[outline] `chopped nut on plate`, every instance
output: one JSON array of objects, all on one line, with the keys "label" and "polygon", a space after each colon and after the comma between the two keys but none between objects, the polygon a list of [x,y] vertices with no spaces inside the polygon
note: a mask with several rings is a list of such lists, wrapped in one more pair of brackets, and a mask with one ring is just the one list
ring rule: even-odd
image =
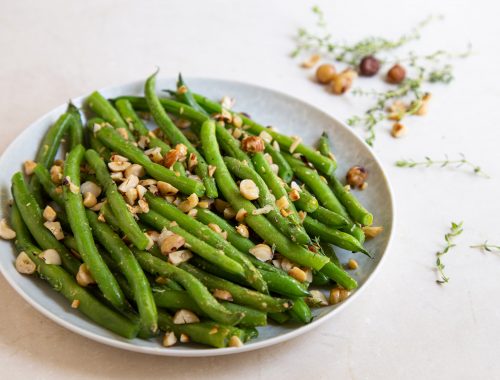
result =
[{"label": "chopped nut on plate", "polygon": [[365,182],[368,176],[368,172],[367,171],[364,167],[358,166],[353,166],[348,172],[346,176],[346,180],[349,185],[354,188],[355,187],[361,188]]},{"label": "chopped nut on plate", "polygon": [[266,261],[272,260],[273,256],[273,254],[272,250],[270,246],[266,244],[258,244],[248,250],[250,254],[251,254],[261,261],[265,262]]},{"label": "chopped nut on plate", "polygon": [[259,198],[259,189],[255,183],[255,182],[250,179],[245,179],[240,182],[240,187],[239,185],[241,195],[248,200],[254,200],[258,198]]},{"label": "chopped nut on plate", "polygon": [[15,266],[17,271],[22,274],[32,274],[34,273],[36,269],[36,265],[35,264],[31,259],[26,252],[22,251],[23,252],[20,252],[15,261]]},{"label": "chopped nut on plate", "polygon": [[175,314],[172,320],[174,324],[183,324],[196,323],[200,322],[200,321],[197,315],[190,311],[186,309],[179,309]]}]

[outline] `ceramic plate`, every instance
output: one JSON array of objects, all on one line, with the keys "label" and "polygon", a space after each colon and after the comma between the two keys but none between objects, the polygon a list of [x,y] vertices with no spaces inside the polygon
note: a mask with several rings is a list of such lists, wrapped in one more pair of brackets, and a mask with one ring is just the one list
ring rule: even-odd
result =
[{"label": "ceramic plate", "polygon": [[[376,224],[384,227],[384,232],[375,239],[366,243],[366,247],[373,254],[374,260],[360,254],[354,254],[338,250],[342,262],[354,256],[361,266],[353,273],[360,286],[347,300],[338,305],[314,310],[314,319],[310,324],[302,326],[292,325],[277,326],[271,325],[259,329],[259,337],[239,348],[214,349],[191,345],[179,345],[169,348],[162,347],[159,338],[148,341],[138,339],[126,340],[101,328],[70,307],[69,303],[38,278],[20,275],[14,268],[15,251],[9,241],[0,241],[0,268],[4,276],[14,289],[30,304],[50,319],[72,331],[101,343],[128,350],[151,354],[170,356],[202,356],[223,355],[253,350],[273,345],[305,333],[329,319],[356,299],[360,291],[365,289],[386,254],[393,233],[394,215],[393,199],[389,183],[379,162],[372,151],[345,124],[316,108],[300,100],[272,90],[244,83],[212,79],[189,79],[191,89],[216,100],[227,94],[236,99],[235,109],[244,111],[264,125],[272,125],[285,134],[301,136],[306,144],[315,144],[321,133],[327,131],[333,142],[333,150],[339,161],[338,176],[343,177],[350,166],[358,163],[369,170],[369,186],[366,191],[356,192],[362,203],[374,213]],[[66,105],[61,105],[44,116],[25,129],[6,150],[0,160],[0,192],[3,218],[6,214],[7,202],[10,198],[10,179],[13,173],[20,170],[24,160],[33,158],[44,133],[65,109]],[[102,89],[103,96],[112,97],[128,94],[143,95],[143,81]],[[174,79],[157,80],[157,89],[175,88]],[[81,105],[85,97],[73,99],[74,104]]]}]

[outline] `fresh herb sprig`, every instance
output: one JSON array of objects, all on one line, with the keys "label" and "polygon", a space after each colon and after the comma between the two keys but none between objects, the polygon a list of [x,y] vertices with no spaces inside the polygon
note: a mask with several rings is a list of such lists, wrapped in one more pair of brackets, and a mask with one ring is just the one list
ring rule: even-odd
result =
[{"label": "fresh herb sprig", "polygon": [[399,121],[406,116],[423,113],[418,112],[422,103],[422,98],[426,92],[424,88],[426,84],[435,83],[449,84],[454,78],[452,66],[449,61],[453,59],[468,57],[471,53],[470,45],[466,51],[458,53],[449,52],[441,49],[421,56],[413,51],[402,57],[391,57],[389,53],[411,42],[421,38],[421,31],[434,20],[442,20],[443,16],[430,16],[418,24],[410,31],[393,40],[381,37],[368,37],[351,44],[342,43],[334,41],[332,35],[328,30],[325,15],[319,7],[315,6],[312,10],[316,18],[316,31],[300,28],[295,38],[296,46],[291,55],[295,57],[305,53],[316,55],[357,68],[363,58],[369,56],[376,56],[381,65],[399,63],[405,63],[408,72],[405,79],[399,84],[384,91],[356,89],[352,93],[356,95],[375,96],[375,104],[361,115],[356,115],[348,119],[348,125],[364,127],[367,133],[365,141],[372,147],[375,141],[377,125],[392,118],[387,109],[391,102],[407,100],[408,106],[400,115]]},{"label": "fresh herb sprig", "polygon": [[389,39],[382,37],[366,37],[352,44],[348,44],[340,42],[334,41],[328,27],[324,13],[318,6],[313,6],[312,11],[316,17],[316,21],[317,31],[313,31],[303,28],[299,28],[296,37],[295,35],[296,47],[290,55],[294,58],[304,53],[313,54],[318,54],[324,57],[353,66],[357,66],[362,58],[368,55],[374,55],[381,52],[385,52],[394,50],[404,45],[421,37],[421,31],[433,21],[443,18],[439,16],[432,15],[420,22],[408,32],[395,39]]},{"label": "fresh herb sprig", "polygon": [[434,166],[443,168],[446,167],[458,168],[463,167],[467,167],[471,169],[474,174],[489,178],[489,177],[481,168],[481,167],[467,160],[464,154],[460,153],[460,158],[456,159],[449,159],[447,155],[445,155],[445,159],[441,160],[435,160],[429,157],[425,157],[423,161],[416,161],[412,159],[406,160],[399,160],[394,164],[398,167],[408,168],[423,167],[429,167]]},{"label": "fresh herb sprig", "polygon": [[411,95],[413,99],[408,108],[398,114],[400,120],[406,116],[411,115],[418,111],[422,103],[422,98],[425,93],[421,90],[423,79],[423,73],[416,78],[406,80],[400,85],[396,89],[392,89],[384,92],[378,92],[374,90],[367,91],[359,88],[353,90],[353,95],[370,96],[374,96],[376,100],[375,104],[366,111],[362,116],[356,115],[348,119],[347,123],[351,126],[364,126],[367,132],[365,140],[368,145],[373,146],[376,136],[376,131],[375,127],[381,122],[390,118],[392,116],[386,110],[390,103],[401,99]]},{"label": "fresh herb sprig", "polygon": [[445,266],[441,259],[444,255],[448,253],[450,249],[456,246],[453,242],[454,238],[459,235],[463,232],[463,222],[455,223],[457,222],[452,222],[449,232],[445,234],[445,239],[446,245],[443,250],[436,253],[436,269],[440,277],[436,282],[439,284],[443,284],[448,283],[450,278],[444,273]]},{"label": "fresh herb sprig", "polygon": [[482,251],[483,252],[500,252],[500,245],[496,245],[488,244],[488,241],[486,241],[481,244],[469,246],[472,248],[476,248]]}]

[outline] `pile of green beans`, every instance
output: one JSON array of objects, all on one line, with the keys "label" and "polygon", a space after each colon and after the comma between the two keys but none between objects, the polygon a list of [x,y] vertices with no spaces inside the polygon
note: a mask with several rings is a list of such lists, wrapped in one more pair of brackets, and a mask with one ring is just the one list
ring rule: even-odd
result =
[{"label": "pile of green beans", "polygon": [[[170,97],[160,97],[156,91],[156,72],[145,81],[144,97],[130,96],[108,99],[96,90],[87,98],[85,115],[72,103],[48,130],[34,159],[36,166],[30,171],[15,173],[12,178],[12,205],[9,222],[15,233],[16,267],[20,273],[38,275],[66,298],[76,312],[80,312],[102,327],[128,339],[157,339],[161,331],[165,333],[164,345],[189,341],[215,347],[237,347],[253,338],[269,323],[309,323],[313,318],[312,308],[324,303],[317,291],[354,291],[358,285],[353,273],[344,268],[348,253],[334,251],[333,246],[358,254],[370,254],[364,243],[363,227],[373,224],[373,217],[335,175],[336,163],[326,134],[322,135],[316,150],[272,129],[266,128],[243,113],[238,113],[191,91],[180,74],[175,91],[169,90]],[[245,139],[256,141],[257,145],[250,147]],[[64,160],[56,160],[59,151]]]}]

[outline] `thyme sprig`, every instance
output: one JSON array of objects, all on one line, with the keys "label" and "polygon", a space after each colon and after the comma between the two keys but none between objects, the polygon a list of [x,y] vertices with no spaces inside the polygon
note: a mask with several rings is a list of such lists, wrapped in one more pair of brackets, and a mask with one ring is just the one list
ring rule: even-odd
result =
[{"label": "thyme sprig", "polygon": [[445,155],[445,159],[441,160],[435,160],[429,157],[425,157],[423,161],[416,161],[412,159],[406,160],[399,160],[394,164],[398,167],[414,168],[417,167],[426,167],[437,166],[442,168],[447,167],[459,168],[464,166],[472,169],[473,173],[484,177],[489,179],[489,177],[481,168],[481,167],[467,160],[464,154],[460,152],[460,158],[456,159],[449,159],[447,155]]},{"label": "thyme sprig", "polygon": [[486,241],[481,244],[469,246],[472,248],[476,248],[482,251],[483,252],[500,252],[500,245],[496,245],[488,244],[488,241]]},{"label": "thyme sprig", "polygon": [[389,39],[381,37],[367,37],[351,44],[334,41],[332,34],[328,30],[325,16],[320,7],[316,6],[311,9],[316,17],[316,30],[311,31],[300,27],[295,37],[296,47],[291,54],[293,58],[305,53],[318,55],[324,58],[343,63],[356,68],[363,58],[370,55],[376,55],[381,64],[405,63],[407,70],[407,78],[397,86],[381,92],[373,90],[367,91],[358,88],[353,91],[354,95],[375,96],[375,104],[363,113],[365,114],[353,116],[347,120],[350,126],[363,126],[367,131],[366,142],[372,147],[376,137],[376,125],[391,119],[387,111],[387,106],[394,101],[408,100],[408,109],[400,114],[400,120],[405,117],[417,113],[422,103],[422,97],[426,92],[423,88],[425,84],[434,83],[449,84],[453,79],[453,66],[448,62],[453,59],[468,57],[471,53],[471,46],[464,52],[455,53],[440,49],[427,54],[421,55],[411,51],[402,57],[391,57],[390,53],[413,41],[420,39],[422,30],[433,21],[442,20],[442,16],[431,15],[419,23],[408,32],[395,39]]},{"label": "thyme sprig", "polygon": [[413,99],[408,108],[399,114],[399,120],[418,111],[421,105],[424,93],[421,89],[424,78],[422,71],[419,76],[413,79],[407,79],[400,85],[396,88],[383,92],[372,90],[367,91],[359,88],[353,90],[353,95],[366,96],[374,96],[376,100],[375,104],[366,111],[362,116],[356,115],[348,119],[347,123],[351,126],[364,126],[367,132],[365,140],[368,145],[373,146],[376,136],[375,126],[382,121],[390,119],[390,115],[386,110],[390,103],[411,95]]},{"label": "thyme sprig", "polygon": [[408,109],[400,115],[400,120],[407,116],[415,114],[419,109],[422,102],[422,98],[425,93],[424,86],[429,83],[434,84],[440,83],[448,84],[454,79],[453,72],[453,66],[449,63],[442,61],[457,58],[465,58],[472,54],[471,45],[464,52],[454,53],[443,50],[438,50],[432,53],[420,56],[411,51],[407,57],[394,60],[392,62],[399,62],[408,61],[408,66],[411,71],[411,75],[395,88],[384,91],[377,91],[373,90],[367,91],[358,88],[353,90],[353,95],[371,96],[375,97],[375,104],[371,107],[361,116],[357,115],[348,119],[348,124],[352,126],[363,126],[368,133],[365,140],[368,145],[373,146],[376,136],[376,132],[375,127],[381,122],[389,119],[389,115],[386,110],[388,106],[391,102],[407,100],[409,104]]},{"label": "thyme sprig", "polygon": [[453,247],[457,246],[453,242],[454,238],[459,235],[463,232],[463,222],[455,223],[457,222],[452,222],[449,232],[445,234],[445,239],[446,245],[444,249],[436,253],[436,269],[440,277],[436,282],[439,284],[443,284],[448,283],[450,278],[444,273],[445,266],[442,261],[441,258],[450,251]]},{"label": "thyme sprig", "polygon": [[313,54],[318,54],[324,57],[353,66],[357,66],[362,58],[367,55],[373,55],[380,52],[385,52],[394,50],[404,45],[421,37],[421,32],[428,24],[443,17],[439,15],[432,15],[423,20],[408,32],[403,34],[395,39],[389,39],[378,36],[374,36],[364,38],[350,45],[342,42],[333,41],[332,34],[328,31],[328,27],[324,13],[318,6],[313,6],[312,11],[316,17],[316,21],[317,31],[313,31],[303,28],[299,28],[295,40],[297,45],[290,55],[294,58],[304,53]]}]

